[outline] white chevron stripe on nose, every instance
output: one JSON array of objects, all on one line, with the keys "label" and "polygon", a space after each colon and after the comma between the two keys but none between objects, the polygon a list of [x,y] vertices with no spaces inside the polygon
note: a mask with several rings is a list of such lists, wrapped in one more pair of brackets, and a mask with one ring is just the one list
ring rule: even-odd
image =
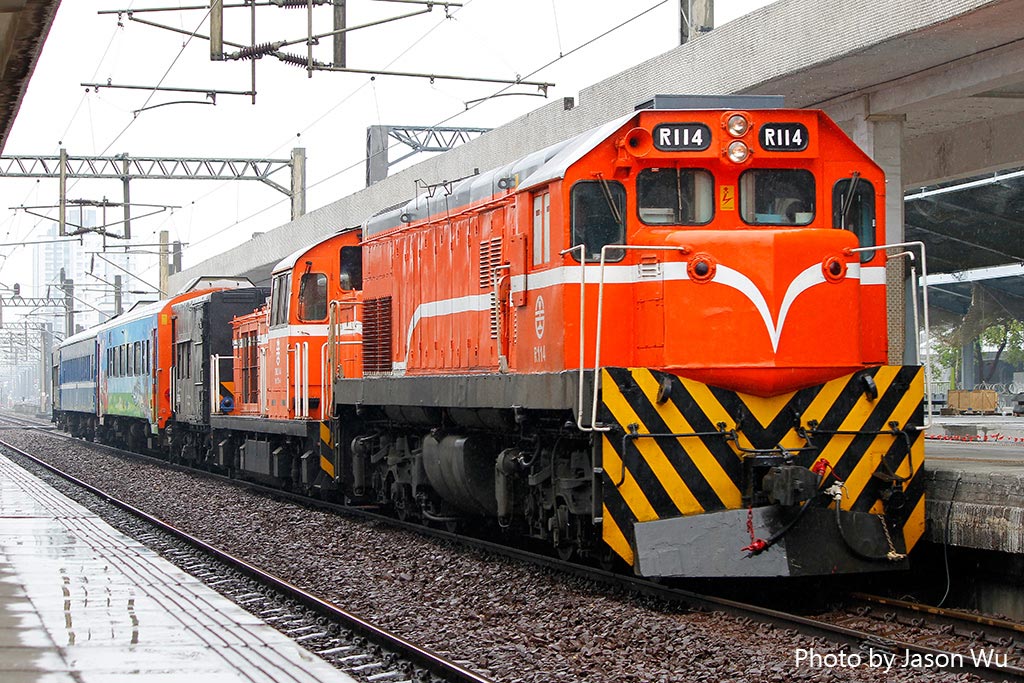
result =
[{"label": "white chevron stripe on nose", "polygon": [[717,266],[713,282],[727,286],[737,290],[749,299],[761,316],[773,347],[773,351],[777,352],[778,345],[788,312],[795,300],[804,292],[812,287],[826,282],[819,262],[799,273],[787,288],[779,314],[778,323],[774,321],[769,307],[763,294],[753,282],[744,274],[721,264]]}]

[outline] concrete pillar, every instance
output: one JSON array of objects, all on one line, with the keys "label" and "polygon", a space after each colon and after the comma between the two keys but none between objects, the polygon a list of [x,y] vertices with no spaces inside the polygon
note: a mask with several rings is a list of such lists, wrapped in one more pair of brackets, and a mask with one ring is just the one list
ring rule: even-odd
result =
[{"label": "concrete pillar", "polygon": [[[903,137],[904,115],[870,115],[867,111],[867,100],[865,97],[863,115],[853,119],[848,130],[856,143],[882,168],[886,176],[885,209],[886,243],[896,243],[905,242],[903,186]],[[907,277],[906,262],[902,259],[893,259],[888,262],[886,277],[888,310],[889,359],[890,364],[914,363],[917,355],[914,347],[913,321],[908,314],[908,298],[914,295]]]},{"label": "concrete pillar", "polygon": [[169,265],[168,258],[169,236],[169,231],[164,230],[159,232],[159,281],[160,297],[163,298],[169,295],[168,289]]},{"label": "concrete pillar", "polygon": [[680,44],[683,44],[714,28],[714,0],[680,0]]},{"label": "concrete pillar", "polygon": [[306,213],[306,148],[293,148],[291,155],[291,221],[296,220]]},{"label": "concrete pillar", "polygon": [[963,345],[961,352],[960,375],[958,384],[960,388],[967,390],[973,389],[979,382],[975,345],[977,341],[973,340]]},{"label": "concrete pillar", "polygon": [[367,128],[366,162],[366,183],[367,187],[387,177],[389,165],[388,152],[388,126],[374,125]]}]

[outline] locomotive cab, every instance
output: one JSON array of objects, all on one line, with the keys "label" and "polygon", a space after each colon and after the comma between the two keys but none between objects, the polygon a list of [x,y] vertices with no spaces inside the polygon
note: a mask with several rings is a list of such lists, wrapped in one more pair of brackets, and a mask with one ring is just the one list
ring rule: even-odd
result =
[{"label": "locomotive cab", "polygon": [[[321,244],[301,250],[279,264],[273,271],[270,305],[267,314],[266,365],[263,414],[272,419],[324,419],[330,413],[325,395],[330,393],[331,379],[338,373],[358,374],[360,365],[358,347],[361,314],[359,310],[362,265],[359,230],[348,230]],[[340,333],[342,338],[334,339],[334,333]]]}]

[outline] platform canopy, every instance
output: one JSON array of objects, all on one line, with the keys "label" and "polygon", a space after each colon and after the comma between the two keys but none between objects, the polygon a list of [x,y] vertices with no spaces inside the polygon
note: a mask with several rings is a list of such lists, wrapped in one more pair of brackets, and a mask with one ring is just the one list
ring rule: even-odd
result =
[{"label": "platform canopy", "polygon": [[61,0],[0,0],[0,152],[2,152],[56,13]]}]

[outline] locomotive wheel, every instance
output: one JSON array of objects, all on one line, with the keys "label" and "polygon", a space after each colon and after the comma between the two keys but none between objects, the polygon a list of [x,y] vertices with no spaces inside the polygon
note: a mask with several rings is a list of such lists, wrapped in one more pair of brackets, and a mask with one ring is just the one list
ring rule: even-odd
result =
[{"label": "locomotive wheel", "polygon": [[403,522],[411,520],[415,517],[415,502],[409,494],[406,486],[400,484],[392,483],[391,490],[391,505],[397,517]]},{"label": "locomotive wheel", "polygon": [[603,570],[616,573],[624,573],[629,569],[629,565],[605,543],[598,541],[600,548],[595,553],[598,566]]},{"label": "locomotive wheel", "polygon": [[552,519],[552,537],[558,557],[564,561],[570,561],[575,555],[578,548],[576,540],[572,534],[571,515],[566,504],[559,504]]}]

